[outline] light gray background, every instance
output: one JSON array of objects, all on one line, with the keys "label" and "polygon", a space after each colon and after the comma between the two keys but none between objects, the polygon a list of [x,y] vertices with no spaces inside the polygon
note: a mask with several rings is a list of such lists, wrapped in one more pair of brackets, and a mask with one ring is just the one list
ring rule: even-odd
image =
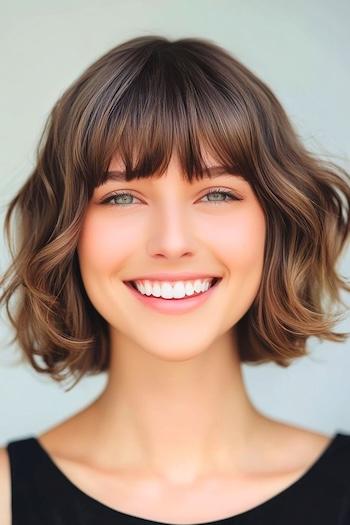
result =
[{"label": "light gray background", "polygon": [[[208,38],[225,47],[267,83],[281,101],[307,147],[350,170],[349,144],[350,42],[349,30],[350,4],[347,0],[296,0],[292,2],[272,0],[185,0],[168,1],[144,0],[111,1],[73,0],[50,1],[46,0],[0,0],[0,48],[1,58],[0,107],[0,169],[0,226],[3,226],[4,206],[26,178],[33,166],[35,150],[44,122],[57,98],[84,69],[105,52],[126,39],[145,34],[158,34],[172,38],[193,36]],[[243,364],[243,373],[250,396],[260,410],[279,419],[324,433],[350,432],[350,342],[339,344],[310,340],[311,357],[302,358],[286,369],[271,364],[254,367]],[[24,366],[11,365],[18,354],[16,346],[6,350],[5,345],[12,333],[3,311],[0,320],[0,445],[4,445],[7,441],[41,432],[79,410],[96,397],[105,384],[106,374],[83,379],[71,392],[65,393],[62,386]],[[10,258],[1,233],[0,274],[4,270]],[[350,258],[348,252],[340,264],[340,271],[349,278]],[[350,315],[335,327],[340,331],[350,331]],[[344,294],[345,299],[349,306],[349,296]]]}]

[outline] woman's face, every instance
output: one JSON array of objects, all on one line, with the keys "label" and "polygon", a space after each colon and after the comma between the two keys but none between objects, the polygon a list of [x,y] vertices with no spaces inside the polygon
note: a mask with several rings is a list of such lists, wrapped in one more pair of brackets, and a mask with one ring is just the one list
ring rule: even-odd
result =
[{"label": "woman's face", "polygon": [[[230,330],[246,312],[256,297],[262,274],[265,239],[265,215],[248,182],[242,178],[224,173],[212,179],[206,178],[189,184],[182,176],[176,157],[173,156],[165,174],[159,178],[130,181],[110,180],[95,190],[86,211],[78,244],[78,254],[82,278],[88,296],[95,308],[110,325],[112,339],[127,342],[161,358],[170,359],[185,359],[205,351],[222,337],[230,337]],[[203,303],[188,311],[180,313],[159,311],[143,303],[123,281],[135,280],[147,274],[156,274],[162,272],[177,273],[186,272],[223,278]],[[109,167],[109,171],[123,170],[122,162],[115,156]],[[208,190],[216,190],[233,192],[240,201],[217,193],[208,196]],[[112,192],[128,192],[127,196],[113,197]],[[207,155],[208,166],[217,164]],[[102,204],[110,196],[110,202]]]}]

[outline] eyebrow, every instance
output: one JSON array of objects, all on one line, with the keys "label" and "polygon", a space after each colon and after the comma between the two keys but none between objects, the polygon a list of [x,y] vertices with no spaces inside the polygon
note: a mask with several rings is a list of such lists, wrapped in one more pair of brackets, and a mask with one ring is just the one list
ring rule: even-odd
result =
[{"label": "eyebrow", "polygon": [[[204,178],[215,178],[223,175],[227,175],[244,180],[247,179],[241,173],[228,171],[228,169],[222,166],[213,166],[206,169],[209,173],[208,177],[204,172]],[[126,182],[126,172],[119,170],[106,171],[101,181],[100,185],[104,184],[110,181],[121,182]]]}]

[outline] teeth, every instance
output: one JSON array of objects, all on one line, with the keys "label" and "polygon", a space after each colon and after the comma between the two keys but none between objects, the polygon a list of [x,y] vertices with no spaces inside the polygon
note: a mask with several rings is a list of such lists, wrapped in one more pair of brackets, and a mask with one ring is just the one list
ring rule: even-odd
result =
[{"label": "teeth", "polygon": [[179,281],[175,283],[165,282],[160,282],[156,281],[152,282],[147,280],[133,282],[140,293],[144,295],[165,298],[163,299],[181,298],[198,294],[207,291],[214,279],[214,278],[202,280],[198,279],[194,281]]}]

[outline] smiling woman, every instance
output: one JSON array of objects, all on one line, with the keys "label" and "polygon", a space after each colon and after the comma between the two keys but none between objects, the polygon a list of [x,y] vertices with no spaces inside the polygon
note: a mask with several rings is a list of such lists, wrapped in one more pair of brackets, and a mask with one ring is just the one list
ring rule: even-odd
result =
[{"label": "smiling woman", "polygon": [[[40,436],[14,441],[0,452],[0,494],[12,493],[12,508],[15,524],[138,522],[142,525],[202,523],[273,524],[348,523],[350,519],[350,473],[350,435],[327,436],[270,419],[257,410],[246,392],[240,365],[274,362],[284,368],[307,353],[308,338],[344,342],[349,334],[333,331],[342,314],[332,310],[341,303],[341,290],[350,291],[349,283],[337,272],[337,264],[349,241],[350,176],[344,169],[309,152],[299,139],[279,101],[266,84],[227,51],[211,41],[190,37],[174,41],[158,36],[141,36],[120,44],[98,59],[65,91],[54,106],[40,140],[35,169],[10,202],[5,219],[5,230],[13,261],[2,278],[0,302],[5,305],[23,356],[37,372],[47,374],[57,381],[73,378],[72,389],[82,377],[107,371],[107,387],[91,405]],[[5,480],[5,470],[11,468],[11,485]],[[13,231],[11,223],[15,210],[19,216]],[[18,292],[15,310],[9,301]]]},{"label": "smiling woman", "polygon": [[[106,320],[89,301],[82,282],[76,249],[85,213],[94,191],[106,183],[149,179],[154,187],[154,179],[162,176],[174,151],[180,163],[178,175],[190,181],[212,175],[202,157],[209,153],[227,174],[233,174],[232,187],[236,179],[246,181],[265,215],[267,232],[263,269],[259,292],[250,307],[236,322],[241,362],[274,362],[284,366],[294,358],[305,355],[306,340],[311,336],[341,342],[346,337],[330,329],[340,318],[331,315],[331,303],[325,311],[321,301],[328,295],[333,304],[340,299],[340,288],[350,289],[334,269],[349,234],[349,217],[339,192],[350,202],[349,178],[344,170],[314,157],[299,141],[283,109],[269,88],[242,64],[217,45],[198,39],[183,39],[173,42],[161,37],[136,37],[112,49],[93,64],[69,87],[53,107],[40,143],[36,168],[10,204],[5,222],[7,236],[11,244],[10,219],[15,208],[20,212],[18,232],[23,240],[14,263],[1,280],[5,289],[0,301],[8,303],[16,289],[21,294],[16,313],[12,318],[18,342],[34,368],[59,380],[72,374],[79,380],[83,375],[108,370],[110,355],[110,339]],[[235,213],[237,203],[211,204],[202,202],[198,208],[202,221],[215,213],[211,220],[217,235],[227,240],[233,237],[232,226],[221,230],[226,217],[216,216]],[[144,261],[139,266],[158,270],[203,269],[203,262],[179,262],[173,261],[153,264]],[[125,209],[118,211],[125,237],[131,226]],[[163,182],[169,206],[172,194],[166,177]],[[128,213],[145,214],[136,204],[128,205]],[[109,166],[118,153],[118,165]]]}]

